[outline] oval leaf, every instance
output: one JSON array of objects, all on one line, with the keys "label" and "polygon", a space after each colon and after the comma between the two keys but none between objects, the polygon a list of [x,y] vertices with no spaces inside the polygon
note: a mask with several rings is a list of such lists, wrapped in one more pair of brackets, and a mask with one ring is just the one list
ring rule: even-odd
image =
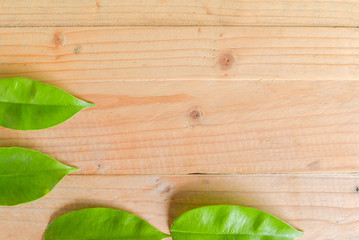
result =
[{"label": "oval leaf", "polygon": [[51,223],[46,230],[44,236],[44,240],[58,240],[62,239],[71,240],[79,239],[84,240],[116,240],[161,240],[170,236],[159,231],[142,219],[130,213],[119,210],[104,208],[90,208],[69,213],[58,218]]},{"label": "oval leaf", "polygon": [[35,130],[48,128],[61,123],[68,119],[81,110],[95,105],[76,98],[62,90],[52,86],[25,78],[13,78],[11,79],[4,79],[0,80],[0,126],[12,129],[23,130]]},{"label": "oval leaf", "polygon": [[209,206],[195,209],[185,213],[175,220],[171,228],[173,240],[226,240],[232,240],[236,239],[247,240],[257,240],[261,239],[272,240],[287,240],[294,239],[303,234],[284,222],[264,212],[255,209],[237,206],[223,205],[216,206]]},{"label": "oval leaf", "polygon": [[42,197],[49,193],[62,178],[71,172],[78,170],[78,169],[64,165],[49,157],[39,152],[27,149],[12,147],[14,148],[0,148],[0,205],[10,206],[33,201]]}]

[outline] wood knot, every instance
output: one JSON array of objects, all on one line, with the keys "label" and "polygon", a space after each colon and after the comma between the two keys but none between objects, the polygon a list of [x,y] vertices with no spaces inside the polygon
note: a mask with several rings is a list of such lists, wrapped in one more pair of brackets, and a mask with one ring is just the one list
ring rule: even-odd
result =
[{"label": "wood knot", "polygon": [[60,32],[55,32],[53,38],[53,42],[55,46],[55,47],[64,46],[64,39],[65,41],[64,35]]},{"label": "wood knot", "polygon": [[218,62],[222,70],[226,70],[230,69],[235,61],[235,60],[234,56],[230,53],[228,52],[226,52],[219,55]]},{"label": "wood knot", "polygon": [[162,193],[167,193],[171,192],[171,188],[172,187],[169,186],[165,187],[162,191]]},{"label": "wood knot", "polygon": [[316,161],[313,161],[306,165],[306,167],[312,170],[318,169],[320,165],[320,161],[318,160],[314,160]]},{"label": "wood knot", "polygon": [[159,194],[167,194],[171,192],[174,188],[175,184],[170,184],[166,182],[162,182],[158,179],[159,181],[156,180],[156,186],[155,184],[156,189],[155,190],[159,192],[161,193]]},{"label": "wood knot", "polygon": [[199,122],[203,119],[204,115],[204,114],[200,109],[196,108],[197,109],[193,109],[189,112],[188,116],[191,121],[195,122]]},{"label": "wood knot", "polygon": [[76,46],[73,51],[75,54],[78,54],[82,52],[82,46]]}]

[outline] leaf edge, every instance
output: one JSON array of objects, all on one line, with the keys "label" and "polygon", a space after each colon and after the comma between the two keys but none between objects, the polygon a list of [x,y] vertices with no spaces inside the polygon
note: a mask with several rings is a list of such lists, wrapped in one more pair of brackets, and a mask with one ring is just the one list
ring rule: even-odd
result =
[{"label": "leaf edge", "polygon": [[113,208],[103,207],[89,207],[91,208],[86,208],[69,212],[58,217],[49,223],[45,230],[43,234],[43,240],[54,240],[52,239],[47,239],[46,237],[46,233],[50,227],[50,226],[54,224],[56,220],[66,216],[73,213],[77,212],[84,211],[92,209],[101,209],[114,210],[125,213],[130,214],[140,219],[148,224],[154,229],[163,235],[164,236],[160,239],[162,240],[171,237],[171,235],[165,233],[159,230],[147,221],[140,217],[132,213],[122,210]]},{"label": "leaf edge", "polygon": [[0,204],[0,206],[7,207],[11,207],[29,203],[36,201],[46,196],[53,191],[54,188],[68,175],[73,172],[80,170],[80,168],[70,166],[66,165],[51,157],[46,154],[42,153],[42,152],[31,149],[19,147],[0,147],[0,149],[5,149],[3,148],[10,149],[14,149],[27,150],[31,152],[38,153],[39,153],[46,156],[47,157],[66,167],[66,168],[63,169],[66,173],[59,179],[47,193],[43,192],[45,193],[39,197],[35,199],[23,202],[12,204]]},{"label": "leaf edge", "polygon": [[[254,210],[267,214],[272,217],[282,222],[288,226],[293,230],[294,230],[295,236],[292,237],[295,238],[302,236],[306,233],[303,231],[298,230],[291,225],[275,216],[264,211],[254,208],[250,207],[246,207],[237,205],[232,205],[220,204],[218,205],[209,205],[196,208],[190,210],[183,213],[175,219],[171,225],[170,229],[171,235],[173,235],[172,233],[177,231],[172,231],[173,227],[178,219],[184,215],[192,211],[197,210],[203,208],[211,207],[216,206],[220,207],[223,206],[239,207],[242,208]],[[179,231],[178,233],[180,233]]]}]

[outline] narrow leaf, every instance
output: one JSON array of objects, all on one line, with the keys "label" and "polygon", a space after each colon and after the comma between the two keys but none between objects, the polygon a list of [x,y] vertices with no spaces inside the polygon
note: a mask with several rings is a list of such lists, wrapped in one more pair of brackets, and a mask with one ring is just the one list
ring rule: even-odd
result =
[{"label": "narrow leaf", "polygon": [[119,210],[104,208],[90,208],[69,213],[58,218],[51,223],[46,230],[44,236],[44,240],[103,240],[161,240],[170,236],[159,231],[142,219],[130,213]]},{"label": "narrow leaf", "polygon": [[219,205],[217,206],[209,206],[195,209],[185,213],[175,220],[171,228],[173,240],[233,240],[237,239],[246,240],[291,240],[303,234],[284,222],[264,212],[255,209],[237,206],[225,205]]},{"label": "narrow leaf", "polygon": [[12,129],[23,130],[35,130],[48,128],[61,123],[68,119],[81,110],[95,105],[76,98],[62,90],[53,86],[24,78],[12,78],[10,79],[0,79],[0,126]]},{"label": "narrow leaf", "polygon": [[78,169],[64,165],[49,157],[39,152],[27,149],[12,147],[14,148],[0,148],[0,205],[4,205],[11,206],[36,200],[48,194],[62,178],[71,172],[78,170]]}]

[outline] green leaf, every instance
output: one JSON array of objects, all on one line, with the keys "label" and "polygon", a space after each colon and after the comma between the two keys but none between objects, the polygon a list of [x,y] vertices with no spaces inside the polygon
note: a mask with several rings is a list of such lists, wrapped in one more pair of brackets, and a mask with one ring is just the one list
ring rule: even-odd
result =
[{"label": "green leaf", "polygon": [[61,123],[68,119],[81,110],[95,105],[76,98],[62,90],[52,86],[25,78],[13,78],[11,79],[0,79],[0,126],[12,129],[21,130],[35,130],[48,128]]},{"label": "green leaf", "polygon": [[161,240],[170,236],[159,231],[142,219],[130,213],[119,210],[104,208],[91,208],[82,210],[71,212],[58,218],[51,223],[46,230],[44,236],[44,240],[105,240]]},{"label": "green leaf", "polygon": [[62,178],[71,172],[78,170],[78,169],[64,165],[49,157],[39,152],[27,149],[12,147],[14,148],[0,148],[0,205],[12,206],[36,200],[48,194]]},{"label": "green leaf", "polygon": [[220,205],[216,206],[209,206],[195,209],[185,213],[175,220],[171,228],[173,240],[233,240],[237,239],[246,240],[287,240],[294,239],[303,234],[284,222],[264,212],[255,209],[237,206],[225,205]]}]

